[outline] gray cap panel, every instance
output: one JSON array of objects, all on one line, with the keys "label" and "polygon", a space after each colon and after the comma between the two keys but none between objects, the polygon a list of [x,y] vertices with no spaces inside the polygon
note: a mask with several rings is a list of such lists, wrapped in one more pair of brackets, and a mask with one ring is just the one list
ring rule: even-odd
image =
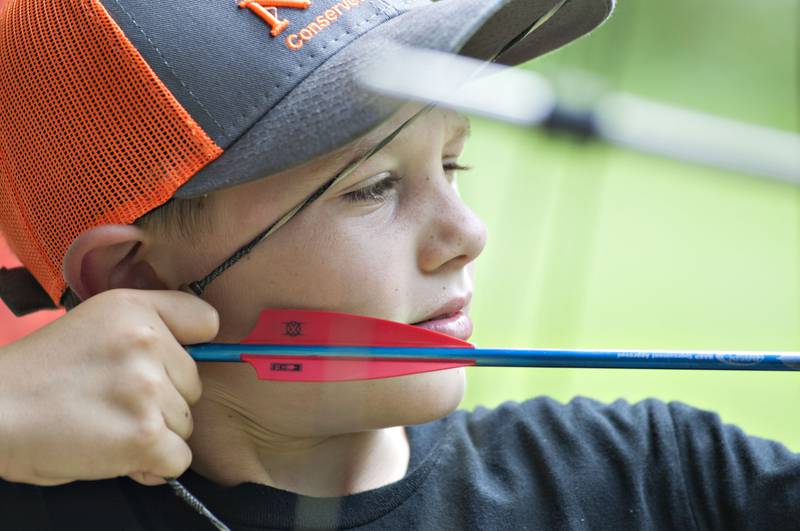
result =
[{"label": "gray cap panel", "polygon": [[[192,197],[218,189],[254,180],[296,165],[338,148],[366,133],[386,119],[399,107],[400,103],[371,94],[361,88],[356,78],[360,69],[373,60],[387,47],[397,43],[415,44],[439,50],[456,51],[508,0],[442,0],[398,16],[363,36],[314,70],[306,79],[219,158],[203,169],[175,193],[176,197]],[[497,44],[498,50],[505,42]]]},{"label": "gray cap panel", "polygon": [[[384,49],[396,44],[413,45],[441,51],[458,52],[485,59],[493,56],[562,1],[558,0],[441,0],[412,10],[385,22],[346,47],[322,64],[249,130],[219,158],[201,170],[174,195],[180,198],[194,197],[218,189],[258,179],[299,164],[343,146],[377,126],[397,109],[400,103],[367,93],[356,83],[357,73]],[[551,49],[530,38],[546,27],[557,33],[548,39],[560,42],[566,38],[573,39],[586,31],[584,21],[572,17],[587,15],[583,9],[591,9],[591,27],[602,21],[609,13],[608,0],[572,0],[561,7],[548,22],[501,56],[508,63],[519,63]],[[579,4],[582,9],[563,11],[569,4]],[[524,53],[514,53],[519,45],[525,45]]]},{"label": "gray cap panel", "polygon": [[[400,0],[313,0],[309,9],[277,8],[278,18],[288,20],[290,25],[277,37],[270,36],[270,26],[249,9],[239,7],[236,0],[218,0],[159,2],[158,9],[153,9],[152,0],[101,0],[104,6],[134,45],[176,98],[217,144],[225,149],[301,82],[306,76],[343,47],[376,26],[419,3]],[[305,35],[312,35],[311,39],[294,38],[292,42],[301,49],[291,49],[286,39],[306,28]]]}]

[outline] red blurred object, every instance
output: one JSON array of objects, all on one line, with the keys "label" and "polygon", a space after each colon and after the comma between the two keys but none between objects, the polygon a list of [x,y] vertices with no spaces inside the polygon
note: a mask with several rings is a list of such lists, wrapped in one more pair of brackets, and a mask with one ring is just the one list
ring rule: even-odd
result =
[{"label": "red blurred object", "polygon": [[[34,314],[19,318],[15,316],[0,302],[0,346],[4,345],[21,338],[27,335],[61,316],[64,312],[61,310],[39,312]],[[8,247],[4,239],[0,236],[0,266],[11,267],[18,267],[20,264]],[[0,0],[1,7],[5,0]]]}]

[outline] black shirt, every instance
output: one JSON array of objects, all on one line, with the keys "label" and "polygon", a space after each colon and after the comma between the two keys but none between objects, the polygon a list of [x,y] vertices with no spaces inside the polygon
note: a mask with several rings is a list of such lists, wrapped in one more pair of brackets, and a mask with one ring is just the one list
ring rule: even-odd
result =
[{"label": "black shirt", "polygon": [[[339,498],[312,498],[249,482],[224,489],[190,470],[179,480],[233,530],[294,529],[432,530],[673,529],[734,529],[800,530],[800,457],[778,443],[748,436],[735,426],[723,425],[717,415],[680,404],[648,400],[632,405],[621,400],[609,405],[580,397],[565,405],[543,397],[520,403],[506,403],[493,410],[459,411],[432,423],[407,428],[411,449],[409,469],[404,479],[378,489]],[[0,482],[0,529],[206,530],[214,528],[166,487],[144,487],[124,477],[111,480],[73,483],[53,488]]]}]

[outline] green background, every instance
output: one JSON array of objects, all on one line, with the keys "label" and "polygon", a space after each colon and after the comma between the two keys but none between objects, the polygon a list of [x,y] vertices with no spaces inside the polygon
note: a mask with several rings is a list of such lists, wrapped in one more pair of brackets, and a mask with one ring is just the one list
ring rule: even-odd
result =
[{"label": "green background", "polygon": [[[682,163],[473,118],[473,135],[463,161],[475,168],[459,175],[463,197],[489,225],[489,243],[478,263],[473,309],[474,341],[483,346],[650,349],[800,350],[800,187]],[[526,65],[574,90],[576,69],[602,75],[609,89],[622,90],[672,104],[786,130],[798,130],[798,1],[782,0],[759,2],[736,0],[674,0],[670,2],[623,0],[611,20],[585,39]],[[621,397],[633,402],[648,397],[680,401],[719,412],[725,421],[739,424],[749,433],[779,440],[800,452],[800,378],[797,374],[696,371],[523,369],[469,368],[465,408],[548,395],[564,402],[579,394],[608,402]]]}]

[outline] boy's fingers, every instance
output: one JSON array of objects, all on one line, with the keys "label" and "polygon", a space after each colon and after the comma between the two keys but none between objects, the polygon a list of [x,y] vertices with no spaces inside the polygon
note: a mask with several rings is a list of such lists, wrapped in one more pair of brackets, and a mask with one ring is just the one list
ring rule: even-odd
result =
[{"label": "boy's fingers", "polygon": [[156,447],[152,449],[151,456],[143,468],[145,473],[159,478],[178,477],[184,473],[190,466],[192,459],[192,453],[189,447],[183,439],[171,431],[165,430],[164,436],[160,437]]},{"label": "boy's fingers", "polygon": [[202,394],[202,385],[196,363],[184,348],[175,341],[170,340],[168,350],[163,357],[163,362],[167,375],[184,400],[190,404],[195,404],[200,398]]},{"label": "boy's fingers", "polygon": [[161,407],[165,423],[170,430],[185,440],[189,438],[193,430],[193,420],[189,406],[182,396],[173,388],[169,387],[166,391]]},{"label": "boy's fingers", "polygon": [[166,483],[165,479],[154,475],[143,472],[134,472],[136,473],[129,474],[128,477],[141,484],[147,486],[156,486],[161,485]]},{"label": "boy's fingers", "polygon": [[198,297],[178,291],[147,291],[146,295],[151,304],[170,331],[180,344],[187,345],[211,341],[217,335],[219,326],[219,318],[215,309],[210,305]]},{"label": "boy's fingers", "polygon": [[63,485],[75,481],[74,479],[57,479],[36,477],[34,478],[36,486],[44,486],[46,487]]}]

